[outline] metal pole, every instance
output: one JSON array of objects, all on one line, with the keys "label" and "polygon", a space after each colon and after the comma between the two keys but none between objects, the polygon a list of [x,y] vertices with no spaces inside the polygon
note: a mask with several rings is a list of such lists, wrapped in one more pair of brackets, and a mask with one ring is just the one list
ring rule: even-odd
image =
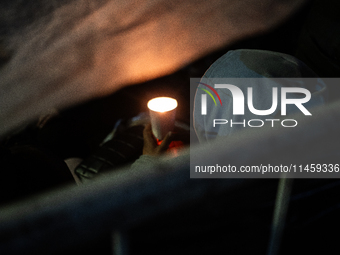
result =
[{"label": "metal pole", "polygon": [[295,179],[287,178],[284,176],[280,180],[278,186],[276,201],[275,205],[273,218],[272,225],[271,235],[268,248],[267,255],[277,255],[279,250],[284,230],[285,222],[287,213],[289,206],[290,195],[291,193],[293,181]]}]

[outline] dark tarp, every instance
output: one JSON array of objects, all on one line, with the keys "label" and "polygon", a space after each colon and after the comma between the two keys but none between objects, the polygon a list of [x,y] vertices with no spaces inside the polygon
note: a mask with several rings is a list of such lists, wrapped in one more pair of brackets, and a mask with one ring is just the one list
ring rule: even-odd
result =
[{"label": "dark tarp", "polygon": [[[160,0],[146,1],[142,0],[92,1],[87,0],[38,2],[30,3],[34,6],[40,3],[40,7],[36,10],[28,4],[18,0],[13,2],[7,1],[1,3],[1,56],[8,61],[0,68],[0,136],[54,108],[60,109],[93,98],[111,93],[127,85],[141,82],[170,73],[207,54],[238,39],[268,30],[286,18],[305,1],[299,0],[248,0],[176,1]],[[28,13],[23,12],[26,8]]]}]

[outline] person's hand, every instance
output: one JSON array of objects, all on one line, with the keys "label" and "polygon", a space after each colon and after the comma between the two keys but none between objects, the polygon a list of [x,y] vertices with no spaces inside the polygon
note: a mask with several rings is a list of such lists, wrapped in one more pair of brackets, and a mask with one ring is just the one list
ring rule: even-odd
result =
[{"label": "person's hand", "polygon": [[159,155],[167,150],[169,146],[172,141],[172,133],[170,132],[167,134],[160,145],[157,144],[157,141],[152,132],[151,125],[152,124],[147,124],[149,125],[146,125],[143,131],[144,144],[143,149],[143,155],[151,155],[155,156]]}]

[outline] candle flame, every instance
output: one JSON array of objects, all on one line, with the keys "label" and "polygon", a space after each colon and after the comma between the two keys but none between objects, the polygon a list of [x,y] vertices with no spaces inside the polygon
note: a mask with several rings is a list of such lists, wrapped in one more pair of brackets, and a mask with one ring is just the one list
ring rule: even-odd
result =
[{"label": "candle flame", "polygon": [[177,105],[177,100],[174,99],[169,97],[156,97],[158,98],[151,99],[148,103],[147,105],[150,110],[158,112],[165,112],[170,111],[176,108],[178,104]]}]

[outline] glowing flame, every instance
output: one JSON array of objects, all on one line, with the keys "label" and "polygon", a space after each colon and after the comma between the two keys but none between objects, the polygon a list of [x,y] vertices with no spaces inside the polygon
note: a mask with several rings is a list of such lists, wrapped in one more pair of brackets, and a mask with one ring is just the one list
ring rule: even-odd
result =
[{"label": "glowing flame", "polygon": [[165,112],[170,111],[176,108],[178,104],[177,105],[177,100],[174,99],[169,97],[156,97],[158,98],[151,99],[148,103],[147,105],[150,110],[158,112]]}]

